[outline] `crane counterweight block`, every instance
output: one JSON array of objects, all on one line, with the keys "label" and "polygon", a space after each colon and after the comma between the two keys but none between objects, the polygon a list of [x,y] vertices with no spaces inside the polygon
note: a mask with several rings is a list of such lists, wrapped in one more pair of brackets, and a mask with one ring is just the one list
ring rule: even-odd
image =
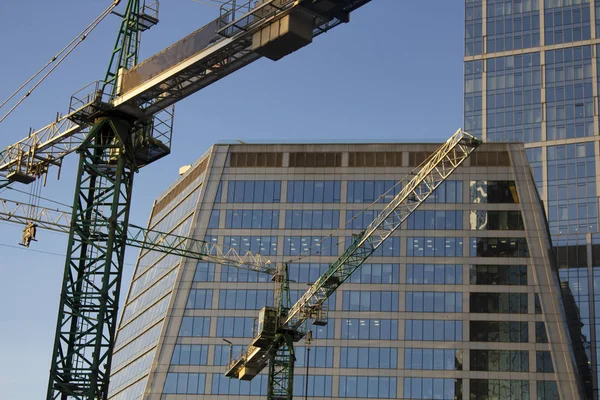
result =
[{"label": "crane counterweight block", "polygon": [[[482,142],[460,128],[424,162],[415,173],[408,176],[402,183],[401,190],[385,207],[367,227],[364,231],[355,236],[352,242],[344,252],[300,298],[295,304],[275,318],[277,324],[273,329],[270,322],[261,325],[270,329],[260,329],[251,344],[239,359],[231,362],[225,374],[226,376],[247,379],[250,375],[245,371],[252,370],[252,377],[257,375],[269,362],[273,363],[275,359],[273,355],[278,353],[284,344],[280,337],[300,337],[304,335],[302,328],[307,319],[314,317],[315,311],[321,310],[329,296],[353,274],[400,226],[470,155]],[[261,316],[270,316],[262,309]],[[293,359],[287,367],[293,369]]]}]

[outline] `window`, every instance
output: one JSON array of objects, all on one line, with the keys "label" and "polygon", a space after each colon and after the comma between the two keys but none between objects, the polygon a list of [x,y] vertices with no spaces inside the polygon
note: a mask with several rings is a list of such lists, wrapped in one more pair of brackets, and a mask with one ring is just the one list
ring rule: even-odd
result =
[{"label": "window", "polygon": [[527,285],[527,266],[523,265],[470,265],[470,283],[476,285]]},{"label": "window", "polygon": [[290,281],[302,283],[310,283],[314,282],[329,268],[330,264],[318,263],[292,263],[288,265],[288,274]]},{"label": "window", "polygon": [[179,344],[175,346],[171,361],[171,365],[207,365],[208,345],[199,345]]},{"label": "window", "polygon": [[226,221],[225,228],[230,229],[277,229],[279,226],[279,210],[226,210]]},{"label": "window", "polygon": [[338,237],[307,236],[288,236],[284,238],[284,255],[291,255],[293,256],[302,254],[309,255],[307,254],[326,256],[337,255],[338,251]]},{"label": "window", "polygon": [[266,273],[261,273],[240,268],[238,268],[226,265],[221,265],[221,276],[220,278],[221,282],[270,282],[270,275]]},{"label": "window", "polygon": [[353,319],[342,319],[342,325],[341,338],[344,339],[387,340],[398,340],[398,320],[380,319],[361,319],[355,318]]},{"label": "window", "polygon": [[[308,378],[308,397],[330,397],[332,393],[332,377],[328,376],[310,375]],[[305,394],[306,384],[306,376],[298,373],[294,375],[293,382],[293,393],[294,397],[299,398]]]},{"label": "window", "polygon": [[405,348],[405,364],[404,368],[408,370],[462,370],[462,350],[454,349],[412,348]]},{"label": "window", "polygon": [[221,373],[212,375],[212,389],[211,391],[213,395],[225,395],[260,396],[266,396],[268,387],[267,383],[268,375],[259,375],[250,381],[246,381],[228,378]]},{"label": "window", "polygon": [[339,210],[288,210],[286,213],[285,229],[337,229],[339,225]]},{"label": "window", "polygon": [[409,216],[407,225],[409,230],[459,230],[463,229],[463,211],[460,210],[456,211],[432,210],[423,210],[421,211],[415,211]]},{"label": "window", "polygon": [[374,203],[372,202],[388,203],[400,192],[401,186],[398,182],[390,180],[388,181],[348,181],[347,203]]},{"label": "window", "polygon": [[219,309],[242,310],[259,310],[266,306],[271,306],[273,303],[273,293],[271,290],[241,289],[221,289],[219,295]]},{"label": "window", "polygon": [[524,372],[529,372],[529,355],[527,351],[499,350],[470,350],[470,370],[475,371]]},{"label": "window", "polygon": [[353,273],[347,281],[349,283],[359,283],[382,284],[386,284],[399,283],[399,271],[400,269],[399,264],[363,264]]},{"label": "window", "polygon": [[429,257],[458,257],[462,256],[463,239],[459,237],[407,237],[407,256],[412,257],[418,257],[422,256]]},{"label": "window", "polygon": [[470,255],[473,257],[477,256],[480,257],[529,257],[527,242],[525,238],[471,238],[471,248]]},{"label": "window", "polygon": [[482,151],[478,151],[473,153],[470,157],[470,166],[511,166],[509,154],[507,151],[496,151],[490,152]]},{"label": "window", "polygon": [[462,264],[407,264],[406,269],[406,283],[411,284],[462,284]]},{"label": "window", "polygon": [[289,152],[289,167],[341,167],[342,153],[340,152]]},{"label": "window", "polygon": [[232,337],[245,338],[254,337],[254,333],[255,319],[251,317],[217,317],[217,337],[228,338]]},{"label": "window", "polygon": [[[388,237],[375,251],[372,255],[374,257],[399,257],[400,253],[400,237]],[[357,237],[347,237],[346,239],[345,248],[348,248]]]},{"label": "window", "polygon": [[227,202],[230,203],[280,203],[281,181],[229,181],[228,185]]},{"label": "window", "polygon": [[283,153],[279,152],[263,152],[259,153],[253,152],[231,152],[229,159],[229,166],[233,168],[238,167],[281,167],[282,165]]},{"label": "window", "polygon": [[551,354],[549,351],[536,351],[536,372],[547,373],[554,373],[554,371]]},{"label": "window", "polygon": [[548,339],[546,330],[544,322],[537,322],[535,323],[536,337],[536,343],[548,343]]},{"label": "window", "polygon": [[528,297],[527,293],[470,293],[470,313],[511,313],[526,314],[528,311]]},{"label": "window", "polygon": [[478,210],[470,211],[470,226],[471,230],[524,230],[524,225],[520,211],[498,211]]},{"label": "window", "polygon": [[529,391],[529,382],[525,380],[509,380],[487,379],[476,379],[470,378],[470,391],[472,400],[504,399],[509,400],[530,400]]},{"label": "window", "polygon": [[168,394],[204,394],[204,390],[206,375],[199,373],[179,373],[169,372],[166,378],[163,393]]},{"label": "window", "polygon": [[[310,367],[325,368],[333,368],[333,347],[325,346],[311,346],[310,353],[310,358],[309,363]],[[302,346],[296,346],[294,347],[296,359],[295,364],[296,367],[306,367],[306,347]]]},{"label": "window", "polygon": [[394,312],[398,311],[398,292],[384,291],[360,291],[344,290],[343,295],[343,306],[342,310],[357,311],[383,311]]},{"label": "window", "polygon": [[341,347],[341,357],[340,368],[352,368],[375,369],[397,369],[397,362],[398,348],[378,348],[359,347]]},{"label": "window", "polygon": [[454,180],[446,180],[440,184],[436,190],[431,194],[425,202],[429,204],[436,203],[463,203],[463,182]]},{"label": "window", "polygon": [[213,291],[204,289],[191,289],[186,306],[186,309],[208,309],[212,308],[212,299]]},{"label": "window", "polygon": [[210,317],[183,317],[179,333],[179,336],[183,337],[188,336],[203,337],[209,335],[210,325]]},{"label": "window", "polygon": [[213,263],[202,262],[198,262],[194,276],[193,281],[196,282],[210,282],[214,281],[214,270],[215,264]]},{"label": "window", "polygon": [[224,247],[229,247],[235,249],[239,252],[244,253],[249,251],[253,253],[259,253],[262,255],[277,255],[277,236],[224,236]]},{"label": "window", "polygon": [[351,376],[340,376],[339,389],[339,396],[342,398],[396,398],[396,394],[397,378],[393,377],[381,377]]},{"label": "window", "polygon": [[557,385],[555,381],[537,381],[537,400],[560,400],[560,397]]},{"label": "window", "polygon": [[448,320],[405,320],[405,339],[415,341],[462,341],[462,335],[463,325],[462,321]]},{"label": "window", "polygon": [[371,222],[377,217],[380,211],[378,210],[346,210],[346,218],[345,229],[362,230],[366,229]]},{"label": "window", "polygon": [[209,229],[214,229],[218,228],[219,222],[220,211],[218,210],[213,210],[211,213],[208,226]]},{"label": "window", "polygon": [[406,377],[404,380],[404,399],[462,399],[462,379],[432,378],[412,378]]},{"label": "window", "polygon": [[340,203],[340,181],[288,181],[287,186],[287,203]]},{"label": "window", "polygon": [[406,312],[462,312],[462,292],[406,292]]},{"label": "window", "polygon": [[[225,366],[228,364],[230,356],[230,345],[215,345],[215,350],[214,354],[213,365],[220,366]],[[245,345],[233,345],[231,349],[231,357],[234,359],[243,351],[248,347]]]},{"label": "window", "polygon": [[349,167],[402,167],[402,152],[349,152]]},{"label": "window", "polygon": [[470,340],[476,342],[503,342],[526,343],[529,341],[528,332],[528,322],[497,321],[470,321]]},{"label": "window", "polygon": [[471,203],[510,203],[512,204],[519,203],[516,187],[514,181],[470,181],[470,191]]}]

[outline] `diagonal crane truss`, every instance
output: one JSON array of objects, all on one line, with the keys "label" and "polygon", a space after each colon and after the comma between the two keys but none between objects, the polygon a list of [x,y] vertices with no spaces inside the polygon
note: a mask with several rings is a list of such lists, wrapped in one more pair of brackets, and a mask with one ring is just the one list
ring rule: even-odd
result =
[{"label": "diagonal crane truss", "polygon": [[[127,231],[126,245],[148,251],[155,251],[167,254],[172,254],[183,257],[226,265],[261,273],[274,274],[275,269],[269,266],[272,262],[265,257],[248,251],[242,253],[233,248],[226,248],[213,243],[170,233],[166,233],[129,224]],[[0,221],[4,221],[22,225],[33,223],[42,229],[68,234],[70,229],[72,212],[43,207],[35,207],[35,213],[30,213],[31,205],[0,198]]]},{"label": "diagonal crane truss", "polygon": [[[122,13],[122,22],[104,81],[91,84],[72,96],[68,113],[42,129],[30,132],[28,137],[0,152],[0,188],[16,183],[30,183],[45,175],[52,166],[60,167],[65,156],[78,151],[79,162],[65,267],[47,395],[47,399],[103,399],[107,397],[125,247],[127,243],[128,223],[134,175],[139,169],[169,154],[171,143],[173,110],[168,107],[263,56],[276,60],[310,43],[314,37],[348,20],[350,13],[371,0],[265,0],[241,2],[233,0],[225,2],[217,19],[142,63],[138,64],[138,49],[140,33],[158,22],[156,2],[147,7],[143,0],[128,0]],[[280,31],[277,24],[286,18],[293,19],[303,27],[296,37],[282,36],[263,41],[268,32]]]},{"label": "diagonal crane truss", "polygon": [[270,365],[267,399],[272,400],[292,400],[294,359],[293,352],[293,344],[304,336],[303,325],[310,318],[316,319],[322,315],[323,304],[331,294],[351,276],[373,253],[431,194],[442,183],[460,166],[481,143],[478,139],[459,129],[452,137],[432,154],[417,173],[403,185],[401,191],[378,215],[363,232],[359,233],[344,252],[321,276],[290,309],[279,305],[277,309],[269,307],[264,308],[259,316],[259,327],[262,328],[243,354],[238,359],[231,361],[225,375],[232,378],[251,380],[268,364]]}]

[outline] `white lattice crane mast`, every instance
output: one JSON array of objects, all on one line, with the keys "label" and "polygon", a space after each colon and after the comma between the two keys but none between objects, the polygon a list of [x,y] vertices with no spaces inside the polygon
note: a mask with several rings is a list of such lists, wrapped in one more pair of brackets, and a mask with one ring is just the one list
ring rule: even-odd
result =
[{"label": "white lattice crane mast", "polygon": [[291,308],[279,307],[266,307],[261,310],[259,316],[258,333],[246,350],[237,360],[231,361],[225,374],[226,376],[243,380],[251,380],[265,367],[270,364],[267,398],[271,400],[291,400],[293,391],[293,367],[294,361],[293,344],[304,336],[303,326],[308,318],[324,325],[323,305],[329,296],[352,275],[411,214],[458,168],[482,142],[460,129],[452,137],[432,154],[412,178],[406,179],[400,192],[368,226],[365,230],[358,234],[344,252]]}]

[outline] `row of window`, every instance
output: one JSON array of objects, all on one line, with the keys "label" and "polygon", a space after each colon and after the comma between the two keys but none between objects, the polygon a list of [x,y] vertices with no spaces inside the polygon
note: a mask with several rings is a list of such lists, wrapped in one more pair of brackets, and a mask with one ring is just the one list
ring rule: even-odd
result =
[{"label": "row of window", "polygon": [[528,297],[527,293],[470,293],[470,312],[475,313],[501,313],[524,314],[528,313]]},{"label": "row of window", "polygon": [[470,350],[470,369],[473,371],[488,371],[511,372],[529,372],[529,354],[527,351],[513,350]]},{"label": "row of window", "polygon": [[351,311],[381,311],[394,312],[398,311],[398,292],[386,291],[359,291],[345,290],[343,293],[343,305],[341,309]]},{"label": "row of window", "polygon": [[404,361],[405,363],[405,369],[410,370],[462,370],[462,350],[454,349],[410,348],[406,348]]},{"label": "row of window", "polygon": [[462,312],[462,292],[406,292],[406,312]]},{"label": "row of window", "polygon": [[[469,265],[470,283],[474,285],[527,285],[527,265]],[[462,265],[458,264],[406,264],[406,284],[463,284]],[[364,264],[347,279],[348,283],[390,284],[399,283],[400,264]],[[329,264],[307,263],[291,263],[288,267],[288,274],[291,281],[302,283],[313,283],[329,268]],[[269,275],[250,271],[229,266],[221,265],[221,282],[269,282]],[[198,262],[194,278],[194,282],[214,282],[214,263]]]},{"label": "row of window", "polygon": [[342,347],[341,350],[341,357],[340,368],[360,368],[391,369],[397,369],[397,360],[398,348],[388,348]]},{"label": "row of window", "polygon": [[[287,181],[287,203],[339,203],[341,199],[341,181]],[[228,181],[227,203],[280,203],[281,181],[269,181],[265,180],[251,181],[243,181]],[[401,191],[401,185],[394,181],[348,181],[347,198],[347,203],[371,203],[375,202],[388,203]],[[470,201],[474,203],[517,203],[515,185],[513,181],[472,181]],[[446,180],[429,197],[425,203],[463,203],[463,189],[463,181]],[[504,189],[510,188],[513,193],[507,193]],[[219,191],[216,201],[221,202]]]},{"label": "row of window", "polygon": [[405,320],[405,340],[420,341],[462,341],[462,337],[463,325],[462,321],[448,320]]}]

